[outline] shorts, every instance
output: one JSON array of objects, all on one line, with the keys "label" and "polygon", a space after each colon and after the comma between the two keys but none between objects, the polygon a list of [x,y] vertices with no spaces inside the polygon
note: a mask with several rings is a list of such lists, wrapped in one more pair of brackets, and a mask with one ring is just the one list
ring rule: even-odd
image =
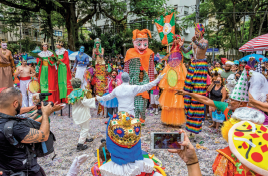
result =
[{"label": "shorts", "polygon": [[155,95],[151,94],[150,99],[150,104],[152,104],[159,105],[159,101],[158,101],[159,99],[159,95]]}]

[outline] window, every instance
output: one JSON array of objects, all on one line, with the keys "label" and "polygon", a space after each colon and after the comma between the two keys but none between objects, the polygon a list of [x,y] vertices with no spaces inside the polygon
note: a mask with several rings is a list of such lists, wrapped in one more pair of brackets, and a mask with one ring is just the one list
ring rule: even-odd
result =
[{"label": "window", "polygon": [[62,34],[62,31],[54,30],[54,35],[56,36],[60,36],[61,38]]},{"label": "window", "polygon": [[23,34],[26,35],[31,35],[31,29],[23,29]]},{"label": "window", "polygon": [[188,6],[184,6],[184,15],[188,15],[189,13],[189,7]]}]

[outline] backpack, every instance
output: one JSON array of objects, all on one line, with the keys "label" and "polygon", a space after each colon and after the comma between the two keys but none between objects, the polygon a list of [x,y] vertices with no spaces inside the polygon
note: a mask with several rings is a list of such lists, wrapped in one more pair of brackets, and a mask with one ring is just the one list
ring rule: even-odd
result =
[{"label": "backpack", "polygon": [[4,114],[1,114],[1,117],[7,119],[11,119],[5,123],[4,128],[4,135],[11,145],[13,145],[17,148],[25,148],[27,157],[27,165],[29,166],[31,165],[30,160],[31,162],[34,157],[43,157],[48,155],[54,152],[54,147],[53,145],[56,140],[54,135],[50,130],[50,134],[48,140],[44,142],[28,144],[19,143],[14,137],[13,134],[13,127],[15,123],[20,122],[24,124],[30,128],[38,129],[39,130],[41,125],[42,124],[29,118],[27,118],[20,116],[15,117]]}]

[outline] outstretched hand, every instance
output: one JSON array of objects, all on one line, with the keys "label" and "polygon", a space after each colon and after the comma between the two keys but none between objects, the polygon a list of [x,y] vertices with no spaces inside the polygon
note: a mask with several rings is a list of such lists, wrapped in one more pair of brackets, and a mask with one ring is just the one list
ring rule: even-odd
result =
[{"label": "outstretched hand", "polygon": [[159,74],[157,78],[159,80],[163,79],[164,75],[165,77],[165,72],[164,74]]},{"label": "outstretched hand", "polygon": [[194,146],[191,144],[189,139],[185,131],[183,130],[179,130],[179,134],[183,133],[184,135],[184,141],[179,145],[184,146],[184,148],[183,150],[173,149],[169,149],[167,150],[171,153],[178,153],[178,154],[184,162],[188,165],[190,165],[194,163],[198,162],[198,160],[197,156],[195,152]]}]

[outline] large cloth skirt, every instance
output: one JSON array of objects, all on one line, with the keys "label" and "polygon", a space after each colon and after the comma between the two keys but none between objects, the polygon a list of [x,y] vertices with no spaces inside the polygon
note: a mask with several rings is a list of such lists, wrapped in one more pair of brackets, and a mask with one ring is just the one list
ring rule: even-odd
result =
[{"label": "large cloth skirt", "polygon": [[13,87],[13,83],[14,85],[13,81],[12,76],[11,66],[7,66],[9,67],[0,67],[0,88],[7,87]]},{"label": "large cloth skirt", "polygon": [[[113,98],[113,99],[106,101],[100,101],[100,104],[105,107],[108,108],[114,108],[118,107],[118,102],[117,98]],[[110,93],[106,93],[102,96],[105,96],[109,94]]]},{"label": "large cloth skirt", "polygon": [[75,78],[79,78],[80,79],[82,83],[81,88],[84,89],[85,89],[86,84],[87,84],[85,80],[84,79],[84,73],[86,69],[86,66],[80,67],[78,66],[76,71]]},{"label": "large cloth skirt", "polygon": [[183,63],[181,62],[180,64],[174,67],[171,67],[168,63],[162,72],[166,74],[165,75],[164,78],[160,81],[159,86],[159,87],[163,89],[163,91],[160,97],[159,102],[162,107],[161,118],[162,123],[169,125],[178,126],[184,124],[186,121],[184,107],[184,100],[182,95],[176,95],[174,94],[178,91],[176,90],[182,90],[184,86],[185,76],[186,78],[187,71]]}]

